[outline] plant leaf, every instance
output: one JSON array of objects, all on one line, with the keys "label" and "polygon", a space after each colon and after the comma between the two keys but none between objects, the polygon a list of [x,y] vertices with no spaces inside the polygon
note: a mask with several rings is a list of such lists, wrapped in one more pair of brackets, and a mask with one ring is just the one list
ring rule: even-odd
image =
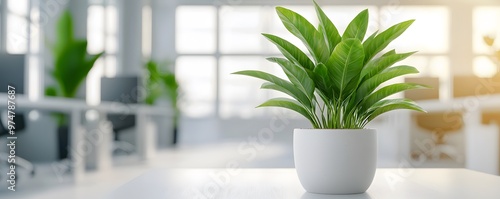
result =
[{"label": "plant leaf", "polygon": [[376,103],[389,96],[406,90],[416,89],[420,89],[429,88],[428,86],[420,84],[412,83],[397,83],[395,84],[389,85],[382,88],[376,91],[371,94],[361,102],[361,106],[362,106],[361,110],[366,111]]},{"label": "plant leaf", "polygon": [[253,77],[265,80],[275,84],[280,87],[281,87],[289,92],[291,97],[292,97],[307,107],[311,107],[312,105],[307,96],[299,89],[289,82],[280,78],[268,73],[260,71],[247,70],[245,71],[241,71],[233,73],[234,74],[244,75]]},{"label": "plant leaf", "polygon": [[385,54],[387,55],[369,61],[364,67],[365,68],[361,71],[361,75],[362,81],[369,79],[387,68],[400,61],[405,59],[411,55],[415,53],[415,52],[404,53],[400,54],[392,54],[392,50]]},{"label": "plant leaf", "polygon": [[295,12],[285,8],[281,7],[277,7],[276,11],[285,27],[294,35],[301,40],[309,51],[316,61],[316,63],[322,62],[324,63],[328,60],[329,52],[324,49],[328,49],[327,45],[323,39],[322,35],[320,34],[312,24],[299,14]]},{"label": "plant leaf", "polygon": [[384,49],[391,42],[402,34],[415,20],[408,20],[394,25],[386,30],[377,35],[374,39],[369,42],[364,42],[364,47],[366,51],[365,62],[369,61],[370,60],[378,53]]},{"label": "plant leaf", "polygon": [[326,95],[329,99],[330,97],[333,99],[335,95],[333,94],[338,92],[339,91],[335,91],[335,87],[330,76],[327,68],[324,64],[320,63],[321,64],[318,64],[313,72],[314,76],[313,78],[315,83],[316,88]]},{"label": "plant leaf", "polygon": [[270,61],[276,63],[280,65],[290,81],[297,87],[303,91],[307,96],[309,100],[312,100],[314,96],[314,91],[315,85],[313,81],[306,72],[301,68],[294,64],[288,60],[281,58],[268,58],[266,59]]},{"label": "plant leaf", "polygon": [[277,46],[281,53],[289,60],[296,64],[301,66],[306,69],[310,70],[314,70],[314,65],[312,61],[310,60],[308,56],[297,47],[291,43],[277,36],[263,33],[262,35],[268,39],[270,41]]},{"label": "plant leaf", "polygon": [[357,90],[356,97],[356,103],[360,102],[363,99],[368,95],[372,93],[375,89],[383,83],[389,80],[399,76],[410,74],[418,73],[419,71],[415,68],[411,66],[403,65],[399,66],[397,66],[388,68],[386,69],[382,72],[365,81],[361,84]]},{"label": "plant leaf", "polygon": [[349,24],[343,34],[342,37],[343,40],[347,39],[354,38],[358,39],[359,41],[363,41],[365,35],[367,30],[368,24],[368,20],[369,16],[368,9],[365,9],[356,16]]},{"label": "plant leaf", "polygon": [[412,101],[407,99],[390,99],[392,100],[386,102],[382,105],[376,107],[372,113],[369,116],[367,120],[368,122],[374,119],[380,115],[387,112],[394,110],[401,109],[406,109],[413,110],[421,112],[426,112],[426,111]]},{"label": "plant leaf", "polygon": [[334,24],[331,21],[320,7],[316,2],[317,1],[313,1],[318,18],[320,22],[319,27],[319,29],[322,34],[325,41],[328,46],[329,52],[331,54],[336,46],[342,39],[342,38]]},{"label": "plant leaf", "polygon": [[275,98],[267,101],[258,106],[259,107],[280,107],[289,109],[294,111],[302,115],[307,118],[310,122],[314,124],[314,121],[311,116],[305,108],[300,105],[297,101],[291,99],[285,98]]},{"label": "plant leaf", "polygon": [[346,39],[339,43],[330,57],[326,65],[330,76],[334,86],[338,92],[340,97],[342,98],[342,96],[346,97],[347,93],[351,92],[354,87],[347,84],[352,83],[357,84],[359,81],[352,81],[355,77],[359,77],[359,75],[363,67],[364,54],[363,47],[361,43],[358,39]]}]

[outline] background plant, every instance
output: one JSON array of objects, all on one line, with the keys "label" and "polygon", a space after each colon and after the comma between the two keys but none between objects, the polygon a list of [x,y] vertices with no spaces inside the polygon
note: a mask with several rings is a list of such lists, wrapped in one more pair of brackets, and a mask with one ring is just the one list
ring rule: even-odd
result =
[{"label": "background plant", "polygon": [[[57,38],[55,43],[51,46],[54,59],[54,68],[51,74],[57,85],[47,87],[44,93],[48,96],[59,96],[67,98],[74,98],[79,87],[93,67],[96,61],[103,53],[100,53],[96,55],[89,55],[87,52],[87,39],[77,39],[74,35],[73,20],[69,11],[65,11],[58,20],[56,34]],[[58,125],[65,125],[65,118],[62,114],[57,114]]]},{"label": "background plant", "polygon": [[276,11],[287,30],[302,41],[310,54],[310,56],[288,41],[271,34],[262,34],[270,41],[276,45],[285,58],[271,57],[267,60],[278,64],[287,76],[288,80],[283,79],[271,74],[260,71],[249,70],[233,73],[262,79],[266,81],[260,88],[274,90],[288,94],[291,98],[278,98],[270,99],[257,107],[281,107],[295,111],[307,118],[315,128],[342,129],[357,129],[362,128],[375,118],[386,112],[398,109],[407,109],[425,112],[410,99],[385,99],[392,95],[410,89],[426,88],[426,86],[412,83],[398,83],[381,87],[382,83],[397,77],[418,72],[416,68],[406,65],[392,66],[416,52],[398,53],[393,49],[380,56],[376,56],[398,37],[412,24],[414,20],[410,20],[399,23],[380,33],[376,32],[364,39],[367,30],[369,15],[368,10],[362,11],[351,21],[341,36],[336,27],[318,5],[314,2],[319,24],[318,29],[298,13],[282,7],[277,7]]},{"label": "background plant", "polygon": [[163,96],[167,97],[174,112],[173,119],[174,117],[174,128],[176,127],[180,113],[178,106],[179,90],[179,85],[176,79],[175,73],[168,71],[163,72],[159,70],[159,64],[153,60],[149,60],[145,65],[148,72],[146,80],[147,94],[145,101],[146,104],[153,105],[157,99]]}]

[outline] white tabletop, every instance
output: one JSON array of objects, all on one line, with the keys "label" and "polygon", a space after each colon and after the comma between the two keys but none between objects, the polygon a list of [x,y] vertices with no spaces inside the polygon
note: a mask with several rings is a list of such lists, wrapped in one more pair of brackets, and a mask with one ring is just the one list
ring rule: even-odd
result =
[{"label": "white tabletop", "polygon": [[173,170],[157,170],[151,171],[125,184],[105,197],[107,199],[135,199],[139,198],[150,199],[164,199],[168,198],[183,199],[209,199],[213,198],[220,199],[474,199],[478,198],[485,199],[500,199],[500,177],[464,169],[378,169],[372,184],[366,193],[354,195],[319,195],[306,193],[301,186],[294,169],[175,169]]}]

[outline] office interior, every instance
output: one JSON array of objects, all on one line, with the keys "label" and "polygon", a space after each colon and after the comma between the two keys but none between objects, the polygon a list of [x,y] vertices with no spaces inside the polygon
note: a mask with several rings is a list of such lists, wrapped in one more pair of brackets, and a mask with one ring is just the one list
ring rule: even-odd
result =
[{"label": "office interior", "polygon": [[[16,90],[16,156],[26,161],[19,161],[16,192],[7,191],[5,159],[1,161],[0,198],[98,198],[148,170],[163,168],[224,168],[228,162],[236,161],[241,168],[293,168],[292,134],[294,128],[312,128],[307,120],[293,112],[277,108],[254,108],[267,99],[283,95],[272,91],[259,89],[263,81],[230,74],[243,69],[263,70],[284,77],[278,66],[266,61],[265,57],[280,56],[279,50],[264,38],[260,33],[273,33],[300,44],[282,25],[274,10],[275,6],[284,6],[295,10],[316,24],[314,8],[309,0],[91,0],[0,0],[0,102],[8,103],[8,85],[13,84]],[[396,78],[390,82],[419,82],[431,85],[433,89],[408,92],[395,96],[413,98],[429,112],[425,114],[401,110],[387,113],[367,126],[378,130],[377,168],[465,168],[496,175],[500,175],[500,41],[494,40],[500,36],[500,2],[495,0],[431,0],[411,1],[316,0],[342,32],[353,17],[362,10],[368,9],[370,14],[369,33],[385,29],[396,23],[410,19],[416,19],[413,25],[387,48],[403,52],[419,51],[414,55],[398,64],[415,66],[421,73],[403,78]],[[58,83],[52,74],[55,68],[54,47],[58,40],[58,22],[66,11],[72,16],[75,38],[88,40],[86,52],[91,55],[102,53],[72,98],[48,96],[45,89]],[[148,61],[156,63],[160,72],[174,74],[178,85],[177,110],[171,106],[173,100],[164,93],[152,104],[147,104]],[[2,109],[2,158],[8,155],[7,104]],[[66,125],[60,125],[57,119],[61,113],[65,113]],[[102,155],[102,151],[108,151],[110,155]]]}]

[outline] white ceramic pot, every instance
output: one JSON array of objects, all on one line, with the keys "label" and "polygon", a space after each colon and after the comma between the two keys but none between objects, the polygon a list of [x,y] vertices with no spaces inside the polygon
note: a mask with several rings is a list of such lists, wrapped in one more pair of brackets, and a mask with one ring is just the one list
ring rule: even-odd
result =
[{"label": "white ceramic pot", "polygon": [[366,191],[372,183],[376,168],[377,143],[376,132],[374,129],[295,129],[293,142],[295,167],[302,186],[310,193],[327,194],[351,194],[362,193]]}]

